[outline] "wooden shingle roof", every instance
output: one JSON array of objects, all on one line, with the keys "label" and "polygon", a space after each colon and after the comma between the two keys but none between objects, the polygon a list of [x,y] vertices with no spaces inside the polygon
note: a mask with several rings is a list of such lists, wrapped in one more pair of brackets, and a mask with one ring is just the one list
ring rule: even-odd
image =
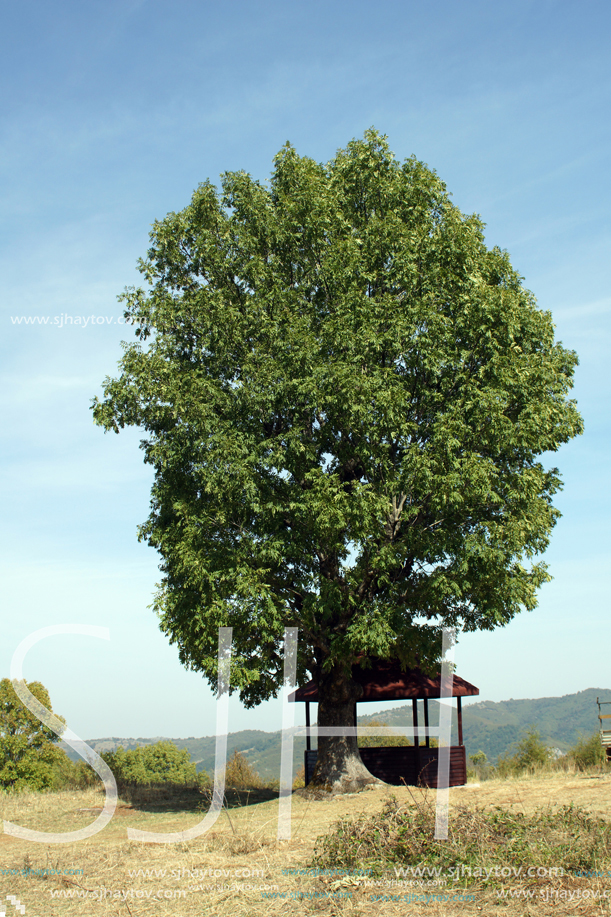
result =
[{"label": "wooden shingle roof", "polygon": [[[369,669],[355,664],[352,669],[352,679],[363,686],[363,694],[359,702],[422,698],[439,698],[441,694],[441,673],[431,678],[418,669],[402,669],[398,660],[376,660]],[[292,702],[318,702],[318,688],[313,680],[290,694],[288,699]],[[452,697],[479,696],[479,689],[455,674],[453,675]]]}]

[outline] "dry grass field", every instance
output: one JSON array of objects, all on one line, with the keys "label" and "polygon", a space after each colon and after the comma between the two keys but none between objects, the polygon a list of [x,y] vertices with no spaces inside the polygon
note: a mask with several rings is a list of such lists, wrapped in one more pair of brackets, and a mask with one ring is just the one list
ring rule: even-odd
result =
[{"label": "dry grass field", "polygon": [[[163,832],[185,830],[201,819],[207,804],[195,793],[163,799],[145,798],[120,805],[111,823],[94,837],[77,843],[46,846],[0,834],[0,911],[32,917],[120,915],[137,917],[177,915],[181,917],[258,917],[262,915],[319,915],[325,917],[376,915],[383,917],[417,914],[469,917],[473,915],[505,915],[509,917],[610,914],[611,882],[602,877],[565,876],[527,879],[503,878],[492,889],[476,879],[466,888],[425,879],[423,885],[400,885],[393,868],[374,877],[298,874],[312,864],[316,837],[329,833],[339,818],[377,815],[393,795],[399,808],[424,810],[434,804],[435,792],[403,788],[377,787],[356,795],[314,801],[297,792],[292,800],[292,835],[290,841],[276,841],[278,801],[265,791],[228,795],[228,806],[208,833],[190,842],[178,844],[148,844],[127,839],[126,827]],[[512,812],[554,811],[570,803],[611,821],[611,775],[553,773],[532,777],[471,784],[450,791],[450,829],[459,812],[492,811],[496,807]],[[96,790],[0,796],[3,819],[42,831],[71,831],[91,823],[103,802],[103,795]],[[538,866],[537,844],[533,841],[531,865]],[[6,896],[14,896],[26,910],[20,912]]]}]

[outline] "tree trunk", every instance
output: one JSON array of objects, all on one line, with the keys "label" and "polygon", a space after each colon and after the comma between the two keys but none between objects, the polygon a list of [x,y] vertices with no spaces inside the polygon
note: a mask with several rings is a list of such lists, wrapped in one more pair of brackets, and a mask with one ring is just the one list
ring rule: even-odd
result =
[{"label": "tree trunk", "polygon": [[[361,759],[356,736],[319,736],[317,762],[308,789],[335,794],[361,791],[366,785],[382,783],[368,771]],[[318,727],[356,727],[355,714],[355,703],[362,694],[362,687],[352,681],[350,675],[338,667],[334,667],[330,672],[321,672],[318,687],[319,700],[318,709]]]}]

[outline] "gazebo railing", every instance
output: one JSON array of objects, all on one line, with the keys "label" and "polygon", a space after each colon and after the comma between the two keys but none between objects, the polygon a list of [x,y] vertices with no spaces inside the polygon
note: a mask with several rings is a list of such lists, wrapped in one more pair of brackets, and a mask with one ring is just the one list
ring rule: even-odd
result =
[{"label": "gazebo railing", "polygon": [[600,738],[602,746],[607,749],[607,757],[611,759],[611,714],[603,714],[601,711],[603,705],[611,705],[611,701],[601,702],[597,696],[597,703],[599,710],[598,717],[600,724]]}]

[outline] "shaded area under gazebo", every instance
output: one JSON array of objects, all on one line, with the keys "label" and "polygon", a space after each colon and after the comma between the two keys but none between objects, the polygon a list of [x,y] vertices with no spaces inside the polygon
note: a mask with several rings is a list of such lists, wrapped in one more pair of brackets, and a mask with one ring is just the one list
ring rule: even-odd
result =
[{"label": "shaded area under gazebo", "polygon": [[[402,669],[398,660],[376,660],[368,670],[358,665],[353,666],[352,675],[354,681],[362,685],[363,694],[358,703],[411,699],[413,727],[418,730],[418,699],[424,702],[424,731],[429,729],[429,699],[441,698],[441,674],[431,678],[417,669]],[[413,746],[371,747],[358,749],[364,764],[372,774],[388,784],[437,787],[438,757],[439,749],[430,745],[430,737],[427,732],[422,746],[416,731]],[[451,695],[457,699],[458,744],[450,746],[449,786],[457,786],[466,784],[466,755],[463,739],[461,697],[479,695],[478,688],[454,674]],[[312,681],[288,695],[291,702],[306,702],[306,727],[310,729],[310,703],[319,701],[317,685]],[[317,750],[311,748],[311,740],[308,732],[304,757],[306,786],[310,781],[317,760]],[[355,725],[357,720],[355,703]]]}]

